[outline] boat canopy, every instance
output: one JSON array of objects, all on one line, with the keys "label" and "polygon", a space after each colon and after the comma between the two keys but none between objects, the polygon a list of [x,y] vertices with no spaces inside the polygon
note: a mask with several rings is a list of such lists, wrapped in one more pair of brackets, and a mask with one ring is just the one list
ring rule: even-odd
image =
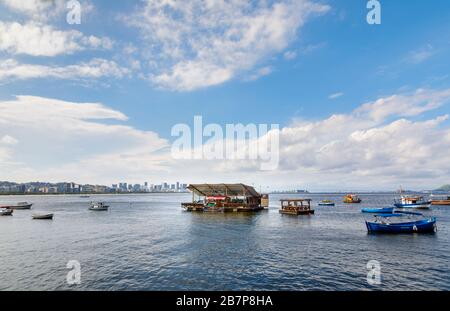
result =
[{"label": "boat canopy", "polygon": [[262,196],[251,186],[243,184],[190,184],[187,188],[194,193],[199,196],[213,197],[226,196],[233,196],[258,197]]}]

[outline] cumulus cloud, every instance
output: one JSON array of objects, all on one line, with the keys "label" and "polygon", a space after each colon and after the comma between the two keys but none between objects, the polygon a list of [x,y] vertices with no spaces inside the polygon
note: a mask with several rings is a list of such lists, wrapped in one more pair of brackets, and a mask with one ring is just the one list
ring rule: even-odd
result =
[{"label": "cumulus cloud", "polygon": [[[410,187],[425,188],[446,182],[450,172],[450,130],[447,124],[449,116],[433,113],[433,117],[426,117],[428,113],[450,103],[450,89],[438,90],[418,90],[412,93],[387,96],[362,105],[347,114],[335,114],[318,121],[297,120],[278,131],[271,131],[258,141],[267,140],[272,135],[280,134],[279,167],[271,171],[262,171],[258,160],[193,160],[172,158],[169,142],[152,132],[140,130],[127,125],[127,115],[98,103],[76,103],[53,99],[30,96],[19,96],[12,100],[0,102],[0,155],[3,177],[14,180],[31,180],[40,179],[108,183],[125,178],[130,181],[157,179],[187,180],[191,182],[234,182],[238,181],[284,187],[292,183],[292,176],[296,176],[297,184],[314,190],[377,189],[395,189],[400,184]],[[248,147],[257,146],[256,141],[251,141]]]},{"label": "cumulus cloud", "polygon": [[322,14],[329,10],[328,6],[314,3],[306,0],[293,0],[271,3],[264,1],[253,2],[237,1],[170,1],[158,0],[156,1],[147,1],[137,14],[127,19],[128,23],[139,28],[150,53],[153,57],[148,61],[155,66],[152,74],[147,77],[158,86],[176,90],[190,90],[220,84],[233,78],[244,72],[249,71],[272,55],[282,51],[294,40],[299,30],[311,14]]},{"label": "cumulus cloud", "polygon": [[65,10],[66,6],[66,0],[23,0],[19,1],[15,0],[0,0],[0,4],[1,4],[10,10],[18,13],[23,14],[30,18],[37,20],[44,20],[56,16],[60,14]]},{"label": "cumulus cloud", "polygon": [[[450,129],[446,124],[449,116],[443,115],[427,118],[426,113],[450,103],[450,89],[438,90],[426,90],[420,89],[412,93],[387,96],[362,105],[347,114],[334,114],[327,118],[317,121],[297,120],[280,130],[279,168],[272,171],[262,172],[258,161],[251,160],[227,161],[200,161],[182,162],[177,171],[182,175],[188,166],[191,172],[196,171],[194,178],[199,182],[210,181],[220,182],[221,178],[231,181],[240,180],[285,188],[290,182],[285,182],[295,176],[299,187],[307,187],[316,190],[335,190],[356,189],[367,190],[380,189],[384,190],[395,189],[401,184],[423,189],[447,182],[450,172]],[[250,146],[256,143],[251,141]]]},{"label": "cumulus cloud", "polygon": [[0,157],[2,157],[2,178],[13,180],[33,180],[38,179],[59,180],[71,180],[75,179],[87,182],[103,182],[120,178],[126,167],[131,171],[133,166],[136,170],[143,170],[141,174],[149,173],[150,169],[158,169],[152,158],[157,159],[156,152],[167,145],[166,141],[153,132],[140,130],[124,124],[128,118],[122,113],[99,103],[77,103],[53,99],[31,96],[19,96],[12,100],[0,102],[0,134],[3,138],[0,143]]},{"label": "cumulus cloud", "polygon": [[76,30],[63,31],[54,29],[52,26],[31,22],[25,24],[21,24],[17,22],[4,22],[0,21],[0,51],[5,51],[11,54],[24,54],[34,56],[55,56],[63,54],[70,54],[87,49],[111,49],[113,45],[113,41],[106,37],[101,38],[94,36],[87,36]]},{"label": "cumulus cloud", "polygon": [[75,65],[59,66],[36,65],[32,64],[21,64],[13,59],[8,59],[0,62],[0,81],[8,81],[13,79],[22,80],[40,78],[69,79],[67,80],[81,80],[85,79],[106,77],[121,78],[129,74],[129,70],[120,66],[113,61],[102,59],[94,59],[88,62],[83,62]]}]

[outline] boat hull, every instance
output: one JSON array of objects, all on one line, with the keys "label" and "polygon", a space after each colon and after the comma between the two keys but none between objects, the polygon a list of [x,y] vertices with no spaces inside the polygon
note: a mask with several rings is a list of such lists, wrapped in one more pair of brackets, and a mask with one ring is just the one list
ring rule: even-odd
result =
[{"label": "boat hull", "polygon": [[47,214],[45,215],[32,215],[32,219],[39,220],[52,220],[53,218],[53,214]]},{"label": "boat hull", "polygon": [[94,211],[107,211],[109,207],[100,207],[102,208],[98,207],[90,207],[89,210]]},{"label": "boat hull", "polygon": [[10,209],[6,209],[0,212],[0,216],[12,216],[13,212],[14,211]]},{"label": "boat hull", "polygon": [[431,203],[432,205],[436,205],[445,206],[450,205],[450,200],[432,200]]},{"label": "boat hull", "polygon": [[335,206],[335,203],[318,203],[318,206]]},{"label": "boat hull", "polygon": [[391,207],[387,208],[363,208],[361,211],[364,213],[382,213],[380,214],[387,213],[393,213],[394,208],[390,208]]},{"label": "boat hull", "polygon": [[394,206],[397,208],[406,208],[423,209],[429,209],[431,205],[431,202],[425,202],[423,203],[414,203],[410,204],[394,203]]},{"label": "boat hull", "polygon": [[283,210],[279,210],[280,215],[281,214],[290,215],[312,215],[314,214],[314,210],[303,210],[293,211]]},{"label": "boat hull", "polygon": [[436,218],[432,218],[413,222],[404,223],[384,224],[383,223],[369,222],[366,221],[366,226],[369,233],[428,233],[432,233],[437,231],[436,222]]},{"label": "boat hull", "polygon": [[25,205],[18,205],[4,206],[0,207],[3,208],[15,210],[26,210],[31,209],[31,208],[33,204],[27,204]]}]

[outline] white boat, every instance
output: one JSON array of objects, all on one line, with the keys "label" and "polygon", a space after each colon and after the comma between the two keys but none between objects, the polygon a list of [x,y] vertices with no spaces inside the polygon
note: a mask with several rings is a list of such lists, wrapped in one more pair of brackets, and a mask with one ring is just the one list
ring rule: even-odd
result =
[{"label": "white boat", "polygon": [[15,205],[9,205],[0,207],[3,208],[17,210],[22,210],[31,209],[32,203],[24,202],[20,202]]},{"label": "white boat", "polygon": [[89,210],[98,211],[107,211],[109,207],[109,205],[107,205],[103,202],[92,202],[90,208],[89,206]]},{"label": "white boat", "polygon": [[43,220],[49,220],[53,219],[53,214],[34,214],[33,216],[32,214],[32,219]]},{"label": "white boat", "polygon": [[402,195],[400,201],[395,201],[394,206],[398,208],[411,208],[422,209],[426,209],[430,208],[431,204],[431,201],[427,201],[421,196],[410,196]]},{"label": "white boat", "polygon": [[0,210],[0,216],[12,216],[13,212],[13,210],[11,209],[3,209],[5,210]]}]

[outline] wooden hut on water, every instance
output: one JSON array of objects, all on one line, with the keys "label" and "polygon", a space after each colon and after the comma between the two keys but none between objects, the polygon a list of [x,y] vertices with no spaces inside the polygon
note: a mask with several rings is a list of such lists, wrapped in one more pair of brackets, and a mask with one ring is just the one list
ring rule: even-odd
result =
[{"label": "wooden hut on water", "polygon": [[188,203],[182,203],[182,208],[187,211],[214,212],[251,212],[263,210],[264,208],[268,207],[268,196],[259,194],[252,186],[250,186],[243,184],[192,184],[187,187],[192,193],[192,202]]},{"label": "wooden hut on water", "polygon": [[311,199],[283,199],[279,201],[281,202],[281,209],[278,211],[282,214],[295,215],[307,215],[314,214],[314,210],[312,209],[311,208]]}]

